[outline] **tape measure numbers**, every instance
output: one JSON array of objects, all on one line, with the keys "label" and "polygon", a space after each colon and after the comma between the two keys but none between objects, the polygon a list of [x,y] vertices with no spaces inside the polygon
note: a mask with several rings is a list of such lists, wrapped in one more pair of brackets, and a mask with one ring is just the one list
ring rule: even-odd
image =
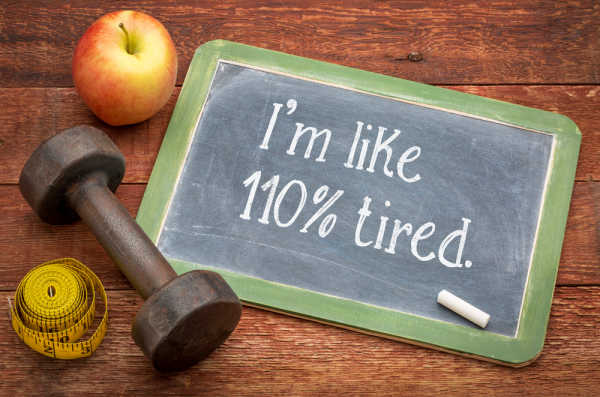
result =
[{"label": "tape measure numbers", "polygon": [[[108,303],[104,288],[97,276],[87,267],[77,260],[70,258],[65,258],[46,262],[32,269],[20,282],[15,294],[14,306],[10,308],[12,325],[21,340],[35,351],[50,357],[61,359],[72,359],[89,356],[97,349],[106,333],[108,317]],[[80,341],[94,321],[96,306],[96,291],[104,303],[104,314],[98,326],[89,339]]]}]

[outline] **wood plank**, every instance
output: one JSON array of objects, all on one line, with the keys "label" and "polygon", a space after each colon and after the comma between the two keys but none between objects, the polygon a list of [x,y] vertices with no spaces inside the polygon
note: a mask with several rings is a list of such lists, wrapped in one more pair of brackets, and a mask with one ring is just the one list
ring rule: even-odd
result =
[{"label": "wood plank", "polygon": [[[4,126],[0,130],[0,184],[17,183],[20,172],[29,155],[42,141],[64,129],[80,124],[90,124],[105,130],[122,150],[127,160],[126,182],[145,183],[150,174],[180,90],[177,88],[167,105],[156,115],[148,121],[128,127],[111,127],[98,120],[85,106],[74,89],[0,88],[0,125]],[[600,131],[597,127],[600,123],[600,86],[458,86],[450,88],[478,95],[561,113],[571,118],[579,127],[583,135],[582,143],[576,176],[577,180],[600,180]]]},{"label": "wood plank", "polygon": [[[85,1],[47,1],[42,8],[37,1],[2,2],[0,9],[0,87],[72,87],[70,73],[72,53],[78,39],[92,22],[107,12],[130,8],[147,12],[163,22],[173,37],[179,56],[178,83],[182,82],[194,50],[204,42],[215,39],[225,39],[413,80],[438,84],[541,83],[600,84],[600,8],[595,0],[548,2],[507,2],[499,0],[453,2],[450,8],[445,1],[415,1],[396,3],[356,0],[340,5],[326,2],[297,0],[285,2],[245,0],[224,0],[217,3],[201,3],[191,0],[180,0],[175,3],[147,1],[117,1],[95,5]],[[423,53],[423,62],[411,62],[406,59],[410,52]]]},{"label": "wood plank", "polygon": [[[344,395],[355,396],[412,395],[470,395],[492,390],[494,395],[583,396],[597,394],[600,379],[600,287],[559,287],[555,294],[545,346],[539,359],[528,367],[514,369],[340,329],[334,327],[245,307],[240,324],[229,340],[205,361],[176,376],[160,375],[155,372],[130,337],[131,322],[142,300],[131,291],[109,291],[109,326],[107,336],[94,355],[87,359],[68,361],[53,360],[32,351],[18,340],[7,321],[0,321],[0,368],[3,374],[0,390],[1,395],[35,395],[94,394],[101,391],[103,395],[152,395],[158,392],[173,395],[247,396],[258,395]],[[0,300],[5,301],[13,292],[0,292]]]},{"label": "wood plank", "polygon": [[[0,229],[0,252],[4,253],[4,259],[0,264],[0,290],[14,290],[19,281],[33,266],[52,259],[70,256],[80,260],[96,272],[107,288],[114,289],[129,288],[129,283],[110,260],[86,226],[80,222],[72,225],[52,226],[40,221],[21,196],[16,185],[2,185],[0,189]],[[574,190],[559,270],[557,285],[600,285],[600,251],[596,248],[600,246],[598,224],[600,224],[600,182],[576,182]],[[135,215],[145,189],[145,184],[122,185],[116,193],[133,216]]]},{"label": "wood plank", "polygon": [[[17,183],[21,170],[31,154],[41,142],[64,129],[81,124],[89,124],[97,127],[108,133],[126,157],[126,182],[146,182],[149,176],[165,132],[179,92],[178,88],[165,107],[151,119],[133,126],[123,127],[110,127],[95,117],[82,101],[74,89],[52,89],[0,89],[0,124],[4,127],[0,128],[0,183]],[[23,109],[32,109],[24,112]]]},{"label": "wood plank", "polygon": [[[572,197],[563,245],[557,281],[559,285],[600,284],[600,238],[600,182],[576,182]],[[589,284],[583,280],[590,280]]]}]

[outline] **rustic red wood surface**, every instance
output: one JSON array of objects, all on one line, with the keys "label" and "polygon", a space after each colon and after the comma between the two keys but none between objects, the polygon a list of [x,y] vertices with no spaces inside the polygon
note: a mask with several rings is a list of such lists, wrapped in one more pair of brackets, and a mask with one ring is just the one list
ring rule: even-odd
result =
[{"label": "rustic red wood surface", "polygon": [[[410,1],[397,2],[349,1],[344,2],[227,0],[218,2],[182,1],[99,2],[87,1],[7,1],[0,3],[0,245],[0,303],[12,296],[19,281],[33,265],[58,257],[74,256],[93,268],[109,291],[110,323],[106,339],[90,359],[57,362],[37,354],[19,342],[7,321],[0,321],[0,395],[199,395],[222,396],[245,395],[531,395],[596,396],[600,385],[600,4],[596,1],[476,2]],[[205,362],[177,375],[156,374],[130,337],[130,323],[141,301],[83,224],[49,226],[39,221],[21,197],[16,184],[20,170],[31,152],[42,140],[72,125],[88,123],[106,130],[125,154],[128,164],[125,182],[117,194],[131,213],[135,215],[179,92],[177,87],[168,105],[149,121],[130,127],[111,128],[96,119],[80,100],[72,85],[70,65],[73,48],[88,25],[106,12],[130,7],[151,13],[166,25],[176,43],[180,64],[178,83],[182,82],[195,48],[208,40],[222,38],[427,83],[564,114],[572,118],[582,131],[583,139],[546,342],[541,357],[527,368],[513,369],[246,307],[241,323],[230,339]],[[405,58],[409,52],[422,52],[422,62],[410,62]]]}]

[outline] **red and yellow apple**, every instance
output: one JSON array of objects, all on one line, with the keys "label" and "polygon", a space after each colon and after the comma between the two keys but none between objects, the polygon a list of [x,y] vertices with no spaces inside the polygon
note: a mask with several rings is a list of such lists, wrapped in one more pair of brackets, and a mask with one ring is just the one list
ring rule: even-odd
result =
[{"label": "red and yellow apple", "polygon": [[74,53],[72,67],[73,78],[76,88],[83,100],[98,118],[113,126],[138,123],[151,117],[162,108],[171,96],[177,76],[177,57],[175,47],[167,30],[160,22],[151,16],[140,12],[126,10],[106,14],[92,24],[80,39]]}]

